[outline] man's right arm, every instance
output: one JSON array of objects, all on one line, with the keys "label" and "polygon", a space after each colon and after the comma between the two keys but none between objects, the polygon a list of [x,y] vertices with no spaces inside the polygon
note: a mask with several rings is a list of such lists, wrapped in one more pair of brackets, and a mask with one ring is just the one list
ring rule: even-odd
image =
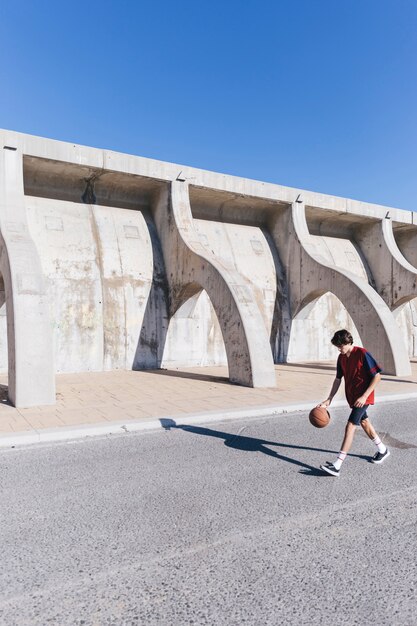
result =
[{"label": "man's right arm", "polygon": [[335,378],[329,395],[327,399],[317,405],[319,407],[326,407],[330,405],[339,388],[341,383],[341,379],[339,378]]}]

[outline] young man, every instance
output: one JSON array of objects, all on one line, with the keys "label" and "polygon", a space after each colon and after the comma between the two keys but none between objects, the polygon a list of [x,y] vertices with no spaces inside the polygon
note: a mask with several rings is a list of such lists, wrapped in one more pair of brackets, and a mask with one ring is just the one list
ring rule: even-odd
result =
[{"label": "young man", "polygon": [[346,330],[339,330],[334,335],[331,341],[338,349],[340,353],[337,363],[337,372],[328,398],[317,406],[328,407],[331,403],[340,386],[342,377],[345,377],[345,392],[348,403],[352,410],[348,419],[342,444],[338,457],[333,463],[327,462],[319,467],[325,472],[334,476],[339,476],[341,467],[351,447],[356,428],[359,424],[378,449],[372,460],[373,463],[382,463],[390,454],[389,450],[381,441],[369,420],[367,413],[368,406],[374,404],[374,390],[381,378],[380,373],[382,371],[370,353],[364,349],[353,345],[352,335]]}]

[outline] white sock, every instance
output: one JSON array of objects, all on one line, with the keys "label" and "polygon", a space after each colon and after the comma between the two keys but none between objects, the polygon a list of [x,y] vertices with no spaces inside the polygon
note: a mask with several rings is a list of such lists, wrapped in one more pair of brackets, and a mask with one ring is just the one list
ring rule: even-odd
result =
[{"label": "white sock", "polygon": [[338,470],[342,467],[341,466],[347,455],[347,453],[340,451],[336,460],[333,464],[336,469]]},{"label": "white sock", "polygon": [[386,450],[387,449],[385,445],[385,444],[382,443],[378,435],[376,438],[372,439],[373,443],[377,446],[378,451],[383,454]]}]

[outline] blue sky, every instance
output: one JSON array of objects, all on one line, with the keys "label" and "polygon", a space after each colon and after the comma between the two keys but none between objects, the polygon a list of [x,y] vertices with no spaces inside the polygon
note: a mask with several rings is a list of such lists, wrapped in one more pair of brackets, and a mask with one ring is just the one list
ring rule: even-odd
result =
[{"label": "blue sky", "polygon": [[14,0],[0,4],[0,127],[38,135],[160,159],[233,174],[417,211],[417,2],[413,0],[300,0],[199,2],[79,0],[68,2]]}]

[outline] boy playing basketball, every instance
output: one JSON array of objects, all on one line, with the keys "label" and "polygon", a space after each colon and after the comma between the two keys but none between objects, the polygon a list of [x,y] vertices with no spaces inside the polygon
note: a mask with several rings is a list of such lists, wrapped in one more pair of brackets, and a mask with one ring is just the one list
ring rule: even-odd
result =
[{"label": "boy playing basketball", "polygon": [[328,398],[317,406],[322,407],[328,407],[340,386],[342,377],[345,377],[345,392],[348,403],[352,409],[346,426],[344,439],[338,457],[333,463],[327,462],[319,467],[324,471],[334,476],[339,476],[341,466],[351,447],[356,428],[359,424],[377,447],[377,451],[372,459],[373,463],[382,463],[390,454],[389,450],[381,441],[369,420],[367,413],[368,406],[374,404],[374,390],[381,378],[380,373],[382,371],[370,353],[364,349],[353,345],[352,335],[346,330],[339,330],[334,335],[331,341],[338,349],[340,353],[337,363],[337,372]]}]

